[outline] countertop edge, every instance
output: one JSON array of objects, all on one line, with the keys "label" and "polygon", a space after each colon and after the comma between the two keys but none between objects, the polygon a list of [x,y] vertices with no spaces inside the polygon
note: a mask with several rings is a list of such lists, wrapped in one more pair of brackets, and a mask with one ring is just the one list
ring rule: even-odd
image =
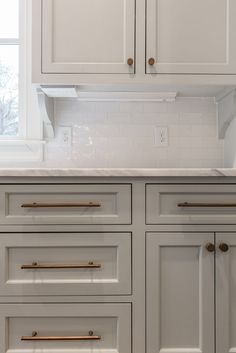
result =
[{"label": "countertop edge", "polygon": [[0,178],[3,177],[232,177],[236,176],[236,168],[165,168],[161,169],[157,168],[0,168]]}]

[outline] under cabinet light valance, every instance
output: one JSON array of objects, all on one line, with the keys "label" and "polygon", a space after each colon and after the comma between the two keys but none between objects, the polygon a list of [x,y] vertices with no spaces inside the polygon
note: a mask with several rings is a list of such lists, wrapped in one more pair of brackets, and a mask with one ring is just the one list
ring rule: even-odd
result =
[{"label": "under cabinet light valance", "polygon": [[101,91],[85,91],[79,90],[77,86],[41,86],[41,90],[49,97],[60,98],[76,98],[81,101],[100,101],[127,102],[137,101],[156,102],[173,102],[176,100],[177,92],[167,92],[135,91]]}]

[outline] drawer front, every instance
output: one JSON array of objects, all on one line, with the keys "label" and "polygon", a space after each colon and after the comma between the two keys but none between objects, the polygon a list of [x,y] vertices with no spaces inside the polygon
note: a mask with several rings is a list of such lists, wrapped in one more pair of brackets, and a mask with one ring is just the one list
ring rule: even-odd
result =
[{"label": "drawer front", "polygon": [[0,185],[0,222],[3,224],[131,224],[131,184],[81,184],[77,185]]},{"label": "drawer front", "polygon": [[41,234],[4,234],[0,235],[0,296],[11,295],[101,295],[127,295],[131,294],[131,233],[73,233],[47,234],[43,233]]},{"label": "drawer front", "polygon": [[11,305],[10,304],[0,305],[0,349],[1,353],[31,353],[40,352],[49,353],[53,352],[68,353],[72,352],[81,353],[89,352],[100,353],[131,353],[131,304],[125,304],[43,304],[19,304]]},{"label": "drawer front", "polygon": [[149,224],[236,224],[236,185],[184,185],[164,185],[146,184],[146,223]]}]

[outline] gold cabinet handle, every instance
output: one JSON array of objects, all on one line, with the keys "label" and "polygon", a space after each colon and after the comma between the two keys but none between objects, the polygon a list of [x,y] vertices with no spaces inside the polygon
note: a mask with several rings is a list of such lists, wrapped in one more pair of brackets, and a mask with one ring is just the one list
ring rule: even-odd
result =
[{"label": "gold cabinet handle", "polygon": [[152,66],[155,64],[155,59],[152,57],[148,59],[148,63],[151,67]]},{"label": "gold cabinet handle", "polygon": [[32,332],[32,336],[23,336],[21,337],[21,341],[81,341],[86,340],[84,341],[93,340],[101,340],[101,336],[95,335],[94,335],[93,331],[89,331],[88,335],[74,336],[38,336],[38,333],[36,332]]},{"label": "gold cabinet handle", "polygon": [[101,264],[96,264],[92,261],[89,262],[85,264],[39,264],[36,262],[31,263],[33,264],[27,265],[23,265],[22,264],[21,269],[62,269],[92,269],[101,268]]},{"label": "gold cabinet handle", "polygon": [[207,243],[206,246],[207,251],[210,252],[214,252],[215,250],[215,245],[212,243]]},{"label": "gold cabinet handle", "polygon": [[26,203],[21,205],[22,208],[56,208],[79,207],[91,207],[89,208],[97,207],[101,207],[101,205],[100,203],[92,202],[71,203],[40,203],[34,202],[32,203]]},{"label": "gold cabinet handle", "polygon": [[228,252],[229,248],[229,245],[225,243],[220,243],[219,248],[222,252]]},{"label": "gold cabinet handle", "polygon": [[127,60],[127,64],[130,66],[132,66],[134,62],[133,58],[128,58]]},{"label": "gold cabinet handle", "polygon": [[225,207],[236,207],[236,203],[191,203],[186,202],[182,203],[178,203],[178,207],[185,208],[197,207],[201,208],[208,207],[216,208]]}]

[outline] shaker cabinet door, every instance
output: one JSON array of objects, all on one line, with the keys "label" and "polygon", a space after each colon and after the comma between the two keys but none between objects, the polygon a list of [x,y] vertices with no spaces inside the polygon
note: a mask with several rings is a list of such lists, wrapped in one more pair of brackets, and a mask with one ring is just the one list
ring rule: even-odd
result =
[{"label": "shaker cabinet door", "polygon": [[147,281],[147,353],[172,353],[176,352],[181,353],[214,353],[214,235],[203,233],[147,233],[146,237]]},{"label": "shaker cabinet door", "polygon": [[42,0],[42,10],[42,73],[75,74],[82,73],[134,73],[134,63],[126,61],[130,58],[134,60],[134,46],[135,0]]},{"label": "shaker cabinet door", "polygon": [[[147,23],[146,27],[147,33],[147,73],[186,74],[236,74],[236,23],[235,19],[236,15],[236,0],[147,0]],[[152,57],[155,61],[148,61]]]},{"label": "shaker cabinet door", "polygon": [[218,233],[216,236],[216,244],[217,248],[216,257],[216,353],[231,353],[236,352],[236,233],[228,233],[222,234]]}]

